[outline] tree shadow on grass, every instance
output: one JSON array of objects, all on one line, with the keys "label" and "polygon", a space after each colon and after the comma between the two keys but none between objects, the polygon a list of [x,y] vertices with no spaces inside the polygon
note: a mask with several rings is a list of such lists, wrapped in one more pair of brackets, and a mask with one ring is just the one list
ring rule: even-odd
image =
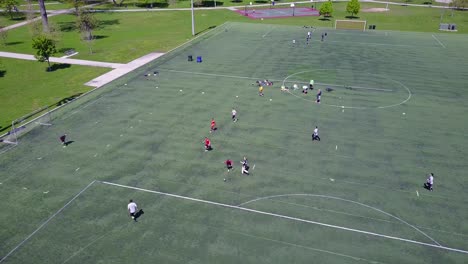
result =
[{"label": "tree shadow on grass", "polygon": [[65,104],[72,101],[83,94],[84,93],[80,93],[64,98],[56,103],[55,105],[58,106]]},{"label": "tree shadow on grass", "polygon": [[71,66],[70,64],[62,63],[60,64],[54,64],[50,67],[49,72],[52,72],[57,70],[70,68]]},{"label": "tree shadow on grass", "polygon": [[26,20],[26,16],[20,16],[16,17],[10,18],[10,20],[15,21],[22,21]]},{"label": "tree shadow on grass", "polygon": [[151,8],[166,8],[170,5],[166,2],[150,2],[148,3],[137,3],[135,4],[137,7],[150,9]]},{"label": "tree shadow on grass", "polygon": [[231,0],[232,3],[240,3],[243,1],[241,0]]},{"label": "tree shadow on grass", "polygon": [[73,50],[75,48],[61,48],[57,51],[60,53],[64,53],[70,50]]},{"label": "tree shadow on grass", "polygon": [[116,25],[120,24],[119,19],[110,19],[108,20],[103,20],[99,21],[99,25],[98,28],[101,29],[102,29],[107,26]]},{"label": "tree shadow on grass", "polygon": [[328,17],[322,17],[317,20],[324,21],[330,21],[332,20]]},{"label": "tree shadow on grass", "polygon": [[0,77],[4,77],[6,74],[6,70],[0,70]]},{"label": "tree shadow on grass", "polygon": [[358,19],[361,17],[350,15],[346,16],[345,17],[345,18],[350,19]]},{"label": "tree shadow on grass", "polygon": [[[197,7],[214,7],[215,5],[215,1],[205,0],[204,0],[199,4],[197,4]],[[224,3],[225,2],[216,1],[216,6],[222,6]]]},{"label": "tree shadow on grass", "polygon": [[214,28],[216,28],[216,26],[211,26],[203,30],[196,33],[195,35],[198,35],[206,31],[210,30]]},{"label": "tree shadow on grass", "polygon": [[262,0],[256,0],[253,2],[258,3],[267,3],[270,1]]},{"label": "tree shadow on grass", "polygon": [[108,38],[108,36],[102,35],[94,35],[93,38],[94,39],[96,40],[101,39]]},{"label": "tree shadow on grass", "polygon": [[7,46],[11,46],[21,44],[25,42],[22,41],[18,41],[14,42],[8,42],[4,44]]},{"label": "tree shadow on grass", "polygon": [[76,23],[74,22],[58,22],[58,25],[60,29],[60,31],[65,32],[69,32],[77,30]]}]

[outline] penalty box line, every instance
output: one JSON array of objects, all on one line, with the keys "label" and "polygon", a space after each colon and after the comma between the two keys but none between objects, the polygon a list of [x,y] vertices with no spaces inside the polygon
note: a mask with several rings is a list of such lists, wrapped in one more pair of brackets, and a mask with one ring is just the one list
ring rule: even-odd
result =
[{"label": "penalty box line", "polygon": [[468,251],[460,249],[447,247],[403,238],[381,234],[357,229],[323,223],[289,216],[251,209],[239,206],[226,204],[212,201],[195,198],[174,194],[151,190],[132,186],[125,185],[104,181],[97,181],[97,182],[108,185],[129,189],[163,195],[171,197],[218,206],[228,208],[240,210],[274,217],[306,223],[342,230],[358,233],[379,237],[394,240],[435,248],[459,253],[468,254]]},{"label": "penalty box line", "polygon": [[78,193],[70,200],[45,221],[35,230],[30,234],[22,241],[9,252],[4,256],[0,258],[0,264],[4,261],[18,249],[32,237],[38,232],[45,226],[55,217],[60,213],[67,207],[84,192],[96,182],[97,181],[93,181],[90,183]]}]

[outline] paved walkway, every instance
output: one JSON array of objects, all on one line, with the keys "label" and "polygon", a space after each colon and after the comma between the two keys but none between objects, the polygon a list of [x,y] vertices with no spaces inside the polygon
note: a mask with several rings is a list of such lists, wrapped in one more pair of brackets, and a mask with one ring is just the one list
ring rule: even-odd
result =
[{"label": "paved walkway", "polygon": [[[65,58],[50,57],[50,62],[57,63],[58,63],[81,65],[99,67],[109,68],[113,68],[116,69],[126,64],[113,63],[107,62],[92,61],[75,59]],[[0,50],[0,57],[14,58],[19,59],[28,60],[32,60],[36,61],[37,60],[33,55],[27,54],[16,53],[8,52],[1,52]]]},{"label": "paved walkway", "polygon": [[134,60],[126,64],[124,64],[113,70],[90,81],[84,85],[95,87],[100,87],[126,74],[150,62],[165,54],[163,53],[151,53],[144,56]]},{"label": "paved walkway", "polygon": [[[50,62],[57,63],[80,65],[98,67],[110,68],[115,69],[90,81],[85,84],[85,85],[98,88],[140,67],[150,62],[165,54],[163,53],[151,53],[136,59],[126,64],[115,63],[94,61],[65,58],[50,57]],[[37,59],[33,55],[16,53],[8,52],[0,52],[0,57],[4,57],[11,58],[36,61]]]}]

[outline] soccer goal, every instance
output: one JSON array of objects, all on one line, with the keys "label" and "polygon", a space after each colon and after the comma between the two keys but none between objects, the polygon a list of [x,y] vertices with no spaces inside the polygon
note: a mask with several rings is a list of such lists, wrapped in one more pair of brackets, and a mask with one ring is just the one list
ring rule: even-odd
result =
[{"label": "soccer goal", "polygon": [[335,29],[358,30],[365,31],[367,22],[363,20],[336,20],[335,23]]},{"label": "soccer goal", "polygon": [[43,126],[47,127],[52,125],[51,112],[48,106],[39,109],[25,116],[13,121],[12,122],[10,131],[0,137],[0,143],[8,144],[13,145],[18,145],[18,138],[25,133],[32,130],[34,128],[39,126]]}]

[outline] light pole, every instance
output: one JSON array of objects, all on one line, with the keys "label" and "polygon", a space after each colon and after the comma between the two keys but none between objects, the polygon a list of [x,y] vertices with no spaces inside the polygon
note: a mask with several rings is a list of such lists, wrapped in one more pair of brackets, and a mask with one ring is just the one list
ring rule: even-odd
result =
[{"label": "light pole", "polygon": [[194,19],[194,9],[193,0],[191,0],[191,13],[192,29],[192,36],[195,36],[195,27],[194,22],[195,24]]},{"label": "light pole", "polygon": [[[245,16],[248,16],[247,11],[247,3],[245,6],[245,11],[244,12]],[[252,6],[252,2],[248,3],[251,5],[249,6]]]},{"label": "light pole", "polygon": [[291,6],[292,9],[293,7],[293,16],[295,16],[295,4],[293,3],[292,2],[290,6]]}]

